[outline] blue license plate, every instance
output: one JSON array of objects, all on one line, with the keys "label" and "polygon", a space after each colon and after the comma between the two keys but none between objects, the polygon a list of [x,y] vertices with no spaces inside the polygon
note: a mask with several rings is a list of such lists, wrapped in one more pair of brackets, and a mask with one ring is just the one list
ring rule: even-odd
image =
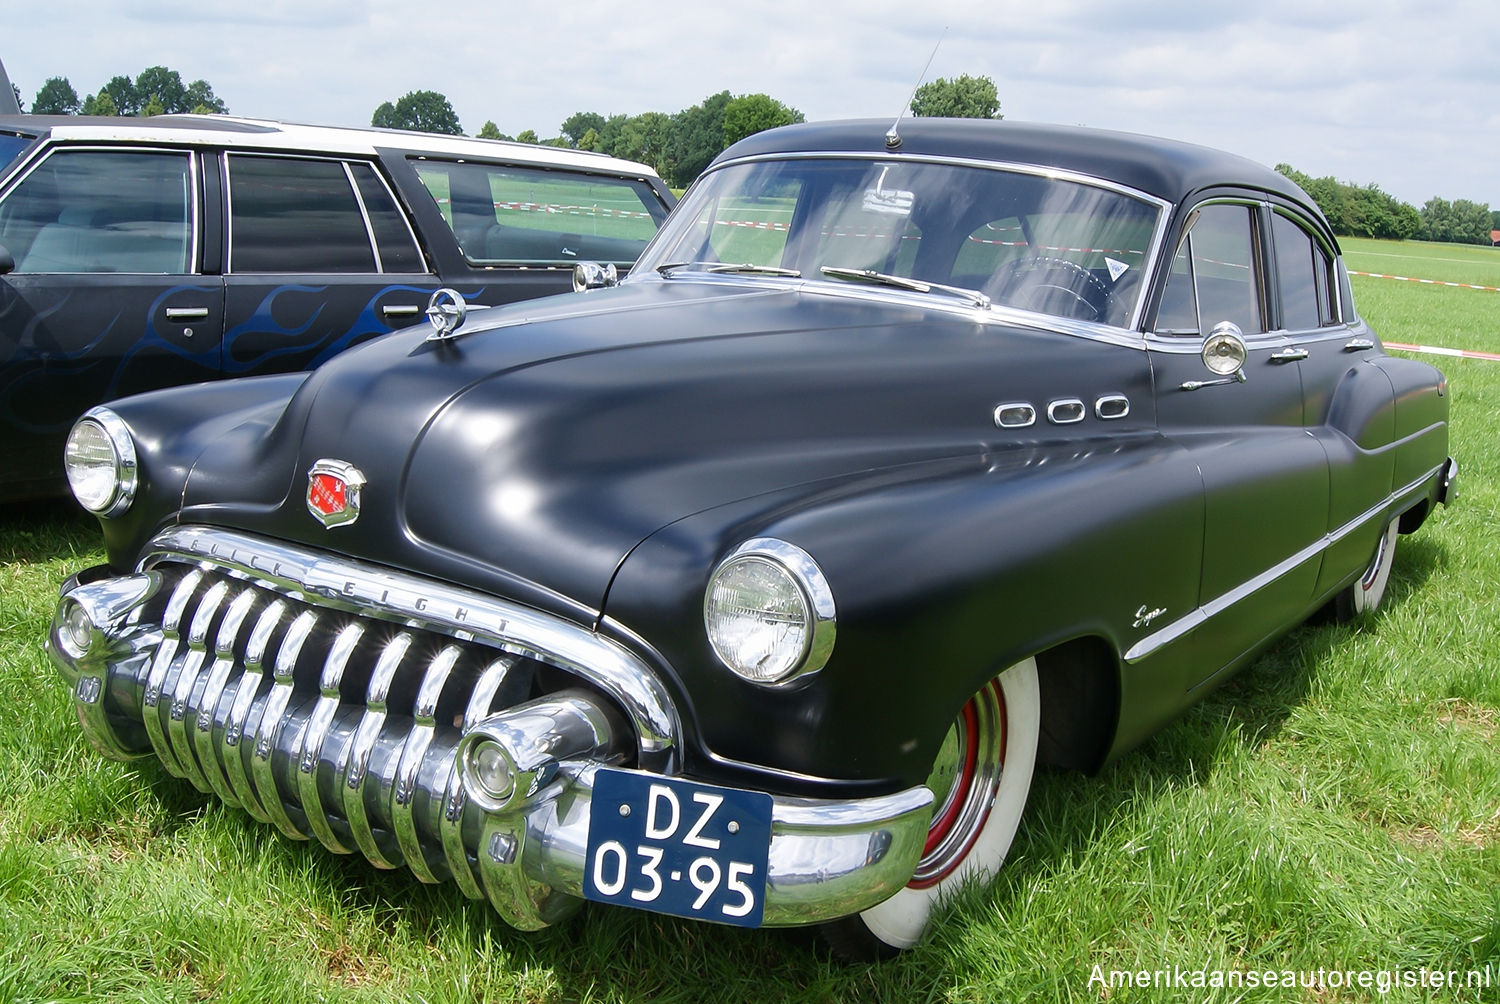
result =
[{"label": "blue license plate", "polygon": [[765,793],[725,788],[624,770],[600,769],[595,773],[583,891],[589,900],[745,927],[758,927],[762,920],[771,832],[772,797]]}]

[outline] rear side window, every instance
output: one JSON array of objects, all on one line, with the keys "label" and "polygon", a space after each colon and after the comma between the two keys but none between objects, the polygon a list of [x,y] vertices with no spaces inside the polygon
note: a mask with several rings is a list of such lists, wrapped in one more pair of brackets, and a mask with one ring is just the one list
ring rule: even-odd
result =
[{"label": "rear side window", "polygon": [[1275,249],[1276,268],[1283,327],[1292,331],[1310,330],[1337,323],[1331,261],[1317,241],[1305,230],[1290,218],[1277,213],[1272,216],[1272,231]]},{"label": "rear side window", "polygon": [[378,176],[373,166],[365,163],[351,163],[350,168],[376,241],[382,272],[426,272],[426,265],[416,244],[412,229],[385,184]]},{"label": "rear side window", "polygon": [[189,155],[180,152],[82,149],[55,151],[0,201],[0,241],[16,260],[15,273],[93,273],[178,274],[188,272],[192,242],[192,178]]},{"label": "rear side window", "polygon": [[368,273],[378,271],[374,249],[361,206],[344,164],[340,161],[235,155],[229,156],[230,235],[230,271],[242,273]]},{"label": "rear side window", "polygon": [[442,212],[468,261],[482,265],[570,265],[583,260],[632,265],[665,217],[666,209],[647,183],[628,179],[508,165],[423,160],[413,160],[413,167]]},{"label": "rear side window", "polygon": [[0,134],[0,170],[2,170],[15,159],[34,142],[33,138],[13,135]]}]

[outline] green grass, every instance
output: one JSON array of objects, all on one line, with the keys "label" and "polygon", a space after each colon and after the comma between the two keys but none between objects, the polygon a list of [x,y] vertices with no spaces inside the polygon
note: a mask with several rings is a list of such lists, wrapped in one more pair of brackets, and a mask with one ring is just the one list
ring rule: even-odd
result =
[{"label": "green grass", "polygon": [[[100,556],[92,524],[41,506],[0,513],[0,1001],[80,1000],[407,1001],[1230,1001],[1497,1000],[1473,991],[1279,990],[1111,990],[1089,984],[1092,970],[1466,969],[1490,963],[1500,982],[1500,621],[1493,610],[1500,591],[1500,363],[1443,359],[1452,386],[1453,448],[1462,463],[1461,499],[1400,544],[1386,608],[1363,624],[1304,626],[1150,742],[1093,778],[1055,772],[1039,776],[1011,861],[999,881],[962,897],[928,941],[898,960],[871,966],[832,965],[805,934],[738,931],[595,907],[567,926],[529,935],[517,933],[449,886],[433,887],[286,839],[172,778],[150,760],[127,766],[99,759],[82,741],[62,686],[40,649],[60,579]],[[1364,278],[1356,289],[1363,312],[1388,339],[1499,349],[1487,327],[1500,295]],[[1401,273],[1444,279],[1448,246],[1358,244],[1350,253],[1418,255]]]}]

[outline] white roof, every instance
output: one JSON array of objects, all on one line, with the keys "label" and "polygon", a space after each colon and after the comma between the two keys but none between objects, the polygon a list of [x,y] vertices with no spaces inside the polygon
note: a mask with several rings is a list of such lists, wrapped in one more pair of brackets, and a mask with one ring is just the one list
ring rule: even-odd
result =
[{"label": "white roof", "polygon": [[53,139],[71,141],[123,141],[172,144],[191,143],[237,147],[340,154],[373,154],[377,147],[396,148],[445,157],[485,159],[654,178],[657,173],[647,165],[587,151],[521,143],[391,129],[317,126],[221,115],[168,115],[149,117],[89,118],[71,122],[52,122],[49,132]]}]

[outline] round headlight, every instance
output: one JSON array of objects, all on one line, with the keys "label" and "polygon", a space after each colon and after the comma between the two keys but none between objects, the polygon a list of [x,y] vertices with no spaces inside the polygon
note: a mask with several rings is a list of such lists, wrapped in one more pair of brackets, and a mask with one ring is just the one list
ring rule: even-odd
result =
[{"label": "round headlight", "polygon": [[740,546],[718,566],[710,579],[705,597],[704,616],[708,638],[717,657],[738,676],[755,683],[778,684],[823,668],[833,647],[835,614],[831,590],[812,558],[799,548],[778,540],[762,537]]},{"label": "round headlight", "polygon": [[95,408],[86,413],[71,429],[64,448],[64,469],[74,496],[84,508],[100,516],[114,516],[124,511],[134,498],[136,487],[136,456],[133,443],[124,422],[109,409]]}]

